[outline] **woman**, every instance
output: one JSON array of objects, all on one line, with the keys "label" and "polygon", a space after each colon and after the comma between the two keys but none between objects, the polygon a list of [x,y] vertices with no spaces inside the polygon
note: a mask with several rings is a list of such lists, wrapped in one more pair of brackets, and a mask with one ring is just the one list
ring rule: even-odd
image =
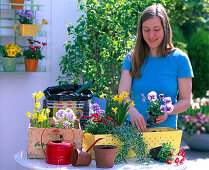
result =
[{"label": "woman", "polygon": [[[137,35],[137,39],[134,50],[127,55],[124,61],[119,88],[119,94],[125,91],[130,93],[132,89],[132,99],[136,105],[134,106],[130,105],[129,110],[130,115],[129,119],[133,125],[137,127],[141,131],[146,131],[147,107],[147,103],[142,101],[142,94],[147,95],[150,91],[154,91],[158,94],[163,93],[165,97],[171,97],[172,101],[174,103],[174,109],[171,113],[160,116],[157,119],[157,126],[177,128],[177,114],[186,110],[190,105],[190,100],[192,88],[192,83],[193,71],[188,56],[180,50],[173,47],[172,42],[172,32],[165,9],[161,4],[158,4],[147,7],[143,12],[139,20]],[[175,101],[179,92],[179,98],[178,102]]]}]

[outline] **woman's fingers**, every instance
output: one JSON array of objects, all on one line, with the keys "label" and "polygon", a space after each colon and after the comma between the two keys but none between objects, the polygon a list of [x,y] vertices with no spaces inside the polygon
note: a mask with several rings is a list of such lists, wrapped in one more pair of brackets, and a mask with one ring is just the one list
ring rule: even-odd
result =
[{"label": "woman's fingers", "polygon": [[144,119],[143,116],[140,120],[140,127],[143,132],[147,131],[146,130],[146,124]]},{"label": "woman's fingers", "polygon": [[162,123],[167,119],[168,115],[166,114],[162,116],[159,116],[156,120],[157,125],[158,124]]}]

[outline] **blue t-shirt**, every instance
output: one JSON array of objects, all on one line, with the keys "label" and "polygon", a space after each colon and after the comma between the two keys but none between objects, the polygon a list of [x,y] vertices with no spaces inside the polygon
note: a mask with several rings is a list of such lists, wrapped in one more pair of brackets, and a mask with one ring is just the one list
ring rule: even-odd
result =
[{"label": "blue t-shirt", "polygon": [[[139,113],[143,115],[146,123],[147,123],[147,117],[148,113],[146,112],[148,107],[147,102],[150,102],[147,98],[147,94],[152,91],[155,91],[158,95],[162,93],[164,94],[164,97],[171,97],[173,105],[176,101],[178,92],[178,78],[190,77],[194,77],[191,65],[188,57],[186,53],[178,49],[174,51],[167,57],[156,57],[148,56],[148,63],[143,64],[141,68],[142,78],[139,79],[133,78],[132,83],[132,99],[135,103],[135,107],[139,112]],[[177,128],[177,114],[173,115],[168,115],[168,118],[162,123],[154,127],[166,127]],[[131,62],[131,52],[125,58],[122,69],[129,70],[132,68]],[[142,101],[142,92],[146,98],[145,102]],[[128,115],[128,120],[130,120],[130,115]],[[146,124],[150,127],[152,125]]]}]

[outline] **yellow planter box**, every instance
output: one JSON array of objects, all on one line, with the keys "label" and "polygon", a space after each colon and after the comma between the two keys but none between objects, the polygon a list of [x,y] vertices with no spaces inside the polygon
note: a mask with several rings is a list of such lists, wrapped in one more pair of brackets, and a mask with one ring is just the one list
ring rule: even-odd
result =
[{"label": "yellow planter box", "polygon": [[[142,136],[143,140],[147,146],[145,152],[148,153],[149,153],[150,149],[157,147],[162,145],[162,143],[169,142],[171,142],[171,144],[176,150],[175,154],[176,153],[179,151],[180,147],[181,140],[182,136],[182,130],[175,129],[167,127],[151,127],[146,129],[148,130],[142,134],[144,135]],[[83,138],[83,147],[85,152],[89,147],[90,147],[93,142],[99,138],[105,138],[101,140],[95,145],[114,145],[118,147],[116,155],[119,151],[121,147],[119,147],[123,144],[118,140],[120,139],[114,138],[111,134],[105,135],[93,135],[89,133],[84,133]],[[136,155],[134,151],[132,150],[131,150],[128,155],[128,157],[135,157]],[[92,156],[93,159],[96,159],[95,158],[93,150],[92,148],[89,152]]]}]

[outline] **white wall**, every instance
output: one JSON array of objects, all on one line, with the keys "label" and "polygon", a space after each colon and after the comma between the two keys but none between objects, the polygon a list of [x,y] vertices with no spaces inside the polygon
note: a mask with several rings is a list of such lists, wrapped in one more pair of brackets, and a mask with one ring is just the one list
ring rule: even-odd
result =
[{"label": "white wall", "polygon": [[[28,126],[29,120],[25,116],[25,112],[33,110],[33,102],[32,93],[40,90],[44,91],[47,87],[57,85],[56,79],[58,78],[59,72],[59,63],[61,56],[65,54],[65,50],[62,44],[68,39],[66,27],[66,24],[70,23],[74,23],[81,14],[81,13],[77,11],[77,0],[35,0],[35,4],[36,3],[44,4],[44,7],[41,7],[41,10],[36,13],[40,18],[44,18],[48,21],[48,25],[44,25],[41,29],[45,29],[48,35],[47,38],[48,47],[47,48],[47,58],[46,62],[47,70],[46,72],[24,73],[0,73],[0,170],[23,170],[24,168],[17,164],[14,159],[14,154],[21,150],[27,150],[27,140]],[[9,0],[1,0],[1,2],[9,2]]]}]

